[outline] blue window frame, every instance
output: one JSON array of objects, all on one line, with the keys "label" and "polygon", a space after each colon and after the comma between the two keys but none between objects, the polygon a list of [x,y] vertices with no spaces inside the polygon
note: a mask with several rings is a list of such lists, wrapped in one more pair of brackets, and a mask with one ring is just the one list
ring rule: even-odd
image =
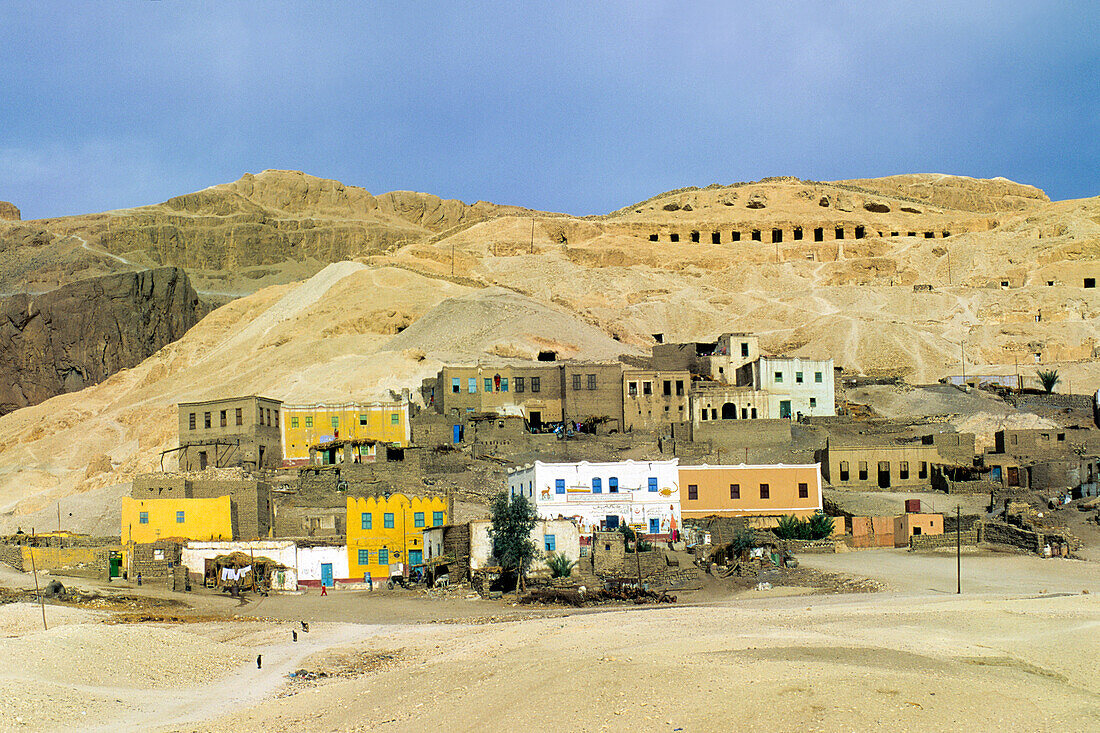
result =
[{"label": "blue window frame", "polygon": [[185,523],[185,511],[176,511],[176,523]]},{"label": "blue window frame", "polygon": [[368,549],[358,549],[358,565],[369,565],[370,563],[369,557],[370,553]]},{"label": "blue window frame", "polygon": [[389,565],[389,552],[387,548],[383,548],[378,551],[378,565]]},{"label": "blue window frame", "polygon": [[555,479],[555,494],[565,494],[565,483],[564,479]]},{"label": "blue window frame", "polygon": [[617,477],[610,477],[608,483],[609,489],[609,493],[619,493],[619,485]]},{"label": "blue window frame", "polygon": [[415,512],[414,515],[414,527],[419,528],[425,527],[425,512]]},{"label": "blue window frame", "polygon": [[391,529],[395,527],[394,520],[394,513],[384,513],[384,528]]},{"label": "blue window frame", "polygon": [[468,393],[472,394],[477,392],[477,383],[476,378],[468,378]]},{"label": "blue window frame", "polygon": [[602,480],[595,476],[592,480],[592,493],[597,494],[602,493]]},{"label": "blue window frame", "polygon": [[551,534],[544,535],[545,551],[548,552],[554,552],[556,548],[556,539],[555,535]]},{"label": "blue window frame", "polygon": [[148,512],[139,512],[139,524],[149,524],[149,519]]},{"label": "blue window frame", "polygon": [[372,529],[372,514],[368,512],[361,513],[361,529],[366,530]]},{"label": "blue window frame", "polygon": [[440,511],[435,511],[437,512],[433,512],[433,526],[444,526],[444,512]]},{"label": "blue window frame", "polygon": [[658,481],[656,477],[648,477],[648,492],[658,492]]},{"label": "blue window frame", "polygon": [[461,391],[460,383],[460,379],[456,377],[452,377],[452,392],[457,393]]},{"label": "blue window frame", "polygon": [[484,378],[484,391],[487,393],[491,393],[493,390],[493,378]]},{"label": "blue window frame", "polygon": [[500,383],[500,392],[509,392],[509,382],[508,378],[501,378]]},{"label": "blue window frame", "polygon": [[650,518],[649,521],[649,534],[659,534],[660,530],[660,520],[657,518]]}]

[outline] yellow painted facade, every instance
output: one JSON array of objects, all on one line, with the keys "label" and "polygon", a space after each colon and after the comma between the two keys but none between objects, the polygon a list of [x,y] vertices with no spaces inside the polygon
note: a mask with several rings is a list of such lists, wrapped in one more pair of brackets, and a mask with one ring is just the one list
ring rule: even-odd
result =
[{"label": "yellow painted facade", "polygon": [[409,497],[399,493],[384,497],[347,497],[347,537],[349,575],[353,578],[361,578],[367,573],[376,581],[389,579],[390,575],[389,564],[404,563],[415,566],[423,562],[423,529],[447,524],[447,501],[441,497]]},{"label": "yellow painted facade", "polygon": [[159,539],[178,538],[193,540],[233,540],[231,500],[229,496],[213,498],[141,499],[126,497],[122,498],[122,512],[121,535],[123,542],[150,543]]},{"label": "yellow painted facade", "polygon": [[287,460],[309,459],[309,446],[333,440],[337,432],[342,440],[370,439],[406,447],[410,444],[411,432],[409,420],[410,406],[406,400],[390,402],[298,405],[282,405],[282,420],[284,457]]}]

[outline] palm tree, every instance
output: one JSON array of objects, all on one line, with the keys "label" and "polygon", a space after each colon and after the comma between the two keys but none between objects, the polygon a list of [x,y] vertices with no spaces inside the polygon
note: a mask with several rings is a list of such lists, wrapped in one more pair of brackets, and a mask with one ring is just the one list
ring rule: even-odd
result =
[{"label": "palm tree", "polygon": [[1042,385],[1047,393],[1052,393],[1055,386],[1060,382],[1060,377],[1056,369],[1052,369],[1050,370],[1041,370],[1037,371],[1037,375]]}]

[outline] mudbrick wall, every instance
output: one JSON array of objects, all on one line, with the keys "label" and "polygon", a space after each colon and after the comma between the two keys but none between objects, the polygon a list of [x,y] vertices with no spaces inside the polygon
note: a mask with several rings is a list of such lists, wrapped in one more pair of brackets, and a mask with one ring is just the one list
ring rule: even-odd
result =
[{"label": "mudbrick wall", "polygon": [[85,279],[39,295],[22,293],[0,298],[0,352],[6,357],[0,361],[0,414],[38,403],[59,394],[76,391],[101,381],[121,369],[132,367],[181,336],[206,313],[184,271],[171,267]]},{"label": "mudbrick wall", "polygon": [[[955,548],[957,540],[955,532],[938,535],[919,535],[910,537],[910,551],[925,551],[946,548]],[[975,528],[961,532],[958,541],[962,547],[975,548],[981,540],[979,529]]]},{"label": "mudbrick wall", "polygon": [[999,522],[983,522],[981,526],[981,539],[985,542],[1003,544],[1013,546],[1030,552],[1041,553],[1045,545],[1052,544],[1067,545],[1072,550],[1076,550],[1080,546],[1080,541],[1068,533],[1058,532],[1036,532]]}]

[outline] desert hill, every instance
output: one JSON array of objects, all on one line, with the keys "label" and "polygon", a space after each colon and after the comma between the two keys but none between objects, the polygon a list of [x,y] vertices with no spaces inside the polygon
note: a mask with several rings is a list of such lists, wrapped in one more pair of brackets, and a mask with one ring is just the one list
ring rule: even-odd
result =
[{"label": "desert hill", "polygon": [[671,191],[600,217],[574,217],[485,204],[464,205],[421,194],[372,195],[361,189],[296,173],[271,171],[139,209],[54,220],[0,223],[0,274],[42,287],[94,271],[133,270],[170,261],[184,266],[200,291],[222,293],[228,302],[141,364],[118,372],[98,385],[0,416],[0,506],[13,520],[60,497],[89,496],[159,465],[160,452],[175,445],[175,402],[233,394],[262,393],[286,400],[368,399],[390,389],[415,388],[444,362],[530,357],[546,348],[566,357],[601,359],[646,352],[659,333],[667,340],[701,340],[725,331],[757,331],[768,352],[832,358],[849,373],[888,374],[923,383],[960,370],[965,357],[967,372],[1031,373],[1040,366],[1059,368],[1066,388],[1080,393],[1096,387],[1100,296],[1085,280],[1100,276],[1100,198],[1049,203],[1039,190],[1009,182],[926,176],[828,183],[783,179]]}]

